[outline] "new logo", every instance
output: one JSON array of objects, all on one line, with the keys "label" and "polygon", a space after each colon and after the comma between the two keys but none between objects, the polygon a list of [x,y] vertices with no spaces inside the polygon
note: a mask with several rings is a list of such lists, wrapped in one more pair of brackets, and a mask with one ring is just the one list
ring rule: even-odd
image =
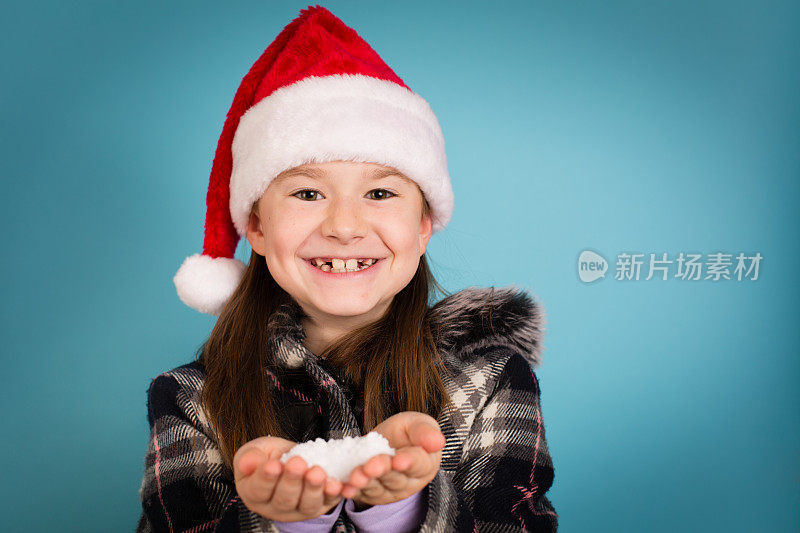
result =
[{"label": "new logo", "polygon": [[578,273],[582,282],[589,283],[601,278],[605,277],[605,274],[608,269],[608,263],[602,256],[590,250],[585,250],[580,253],[578,261]]}]

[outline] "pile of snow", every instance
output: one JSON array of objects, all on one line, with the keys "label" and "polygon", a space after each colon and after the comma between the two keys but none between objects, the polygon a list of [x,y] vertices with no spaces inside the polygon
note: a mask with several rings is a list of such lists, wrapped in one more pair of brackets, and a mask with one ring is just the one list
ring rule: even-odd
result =
[{"label": "pile of snow", "polygon": [[324,469],[327,475],[343,482],[347,482],[351,472],[354,468],[367,462],[371,457],[381,454],[395,455],[395,451],[381,434],[373,431],[362,437],[352,437],[348,436],[341,439],[332,439],[328,441],[321,438],[298,444],[281,456],[280,461],[285,464],[292,456],[301,456],[310,467],[317,465]]}]

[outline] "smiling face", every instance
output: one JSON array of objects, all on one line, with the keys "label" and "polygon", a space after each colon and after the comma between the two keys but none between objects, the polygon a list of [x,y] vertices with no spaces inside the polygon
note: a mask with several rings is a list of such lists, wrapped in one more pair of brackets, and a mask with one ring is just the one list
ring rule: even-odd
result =
[{"label": "smiling face", "polygon": [[[416,183],[391,168],[372,163],[334,161],[325,163],[306,164],[284,172],[273,180],[255,206],[247,226],[247,237],[254,251],[265,257],[269,271],[277,283],[288,292],[317,324],[329,322],[359,324],[379,319],[394,297],[413,278],[431,235],[431,216],[424,216],[422,195]],[[356,272],[326,272],[314,265],[314,258],[330,262],[334,259],[378,259],[372,266]],[[332,267],[342,266],[338,261]]]}]

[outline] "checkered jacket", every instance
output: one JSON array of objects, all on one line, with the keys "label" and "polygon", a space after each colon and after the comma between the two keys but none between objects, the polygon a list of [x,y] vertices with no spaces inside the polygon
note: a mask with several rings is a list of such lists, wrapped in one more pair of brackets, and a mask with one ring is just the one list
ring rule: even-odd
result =
[{"label": "checkered jacket", "polygon": [[[420,528],[421,532],[556,532],[558,516],[545,494],[553,483],[554,471],[545,436],[538,379],[533,369],[541,364],[544,317],[540,304],[519,288],[472,288],[447,296],[429,309],[429,319],[450,376],[443,376],[448,393],[458,410],[452,414],[443,413],[438,420],[446,439],[439,471],[426,489],[427,513]],[[136,532],[279,532],[273,522],[249,510],[237,494],[232,471],[222,461],[215,433],[199,405],[199,394],[205,376],[201,361],[195,361],[156,376],[147,390],[148,416],[151,432],[140,491],[142,510]],[[296,432],[293,436],[298,442],[321,437],[327,439],[361,435],[359,403],[351,389],[332,368],[302,345],[304,333],[299,321],[303,313],[295,303],[284,305],[276,316],[279,327],[272,342],[282,371],[268,375]],[[336,533],[357,531],[343,511],[332,530]],[[304,388],[296,377],[303,374],[312,386]]]}]

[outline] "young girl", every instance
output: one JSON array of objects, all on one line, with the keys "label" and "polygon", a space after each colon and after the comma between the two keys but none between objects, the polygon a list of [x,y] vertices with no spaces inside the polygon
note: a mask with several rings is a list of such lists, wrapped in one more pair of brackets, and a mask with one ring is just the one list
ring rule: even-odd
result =
[{"label": "young girl", "polygon": [[[363,39],[322,6],[308,7],[278,35],[243,79],[228,114],[216,152],[209,183],[203,254],[187,257],[174,279],[181,300],[195,309],[219,316],[211,335],[192,362],[157,376],[148,389],[148,419],[152,429],[140,494],[143,509],[137,531],[407,532],[557,531],[557,515],[546,496],[554,475],[541,413],[539,383],[531,367],[540,365],[543,323],[542,308],[525,292],[512,288],[468,288],[428,305],[435,282],[424,257],[429,238],[449,222],[454,204],[439,123],[427,103],[404,84]],[[364,435],[372,430],[384,435],[397,454],[373,457],[340,482],[296,456],[283,465],[278,458],[298,442]],[[247,267],[233,257],[239,237],[247,237],[253,251]]]}]

